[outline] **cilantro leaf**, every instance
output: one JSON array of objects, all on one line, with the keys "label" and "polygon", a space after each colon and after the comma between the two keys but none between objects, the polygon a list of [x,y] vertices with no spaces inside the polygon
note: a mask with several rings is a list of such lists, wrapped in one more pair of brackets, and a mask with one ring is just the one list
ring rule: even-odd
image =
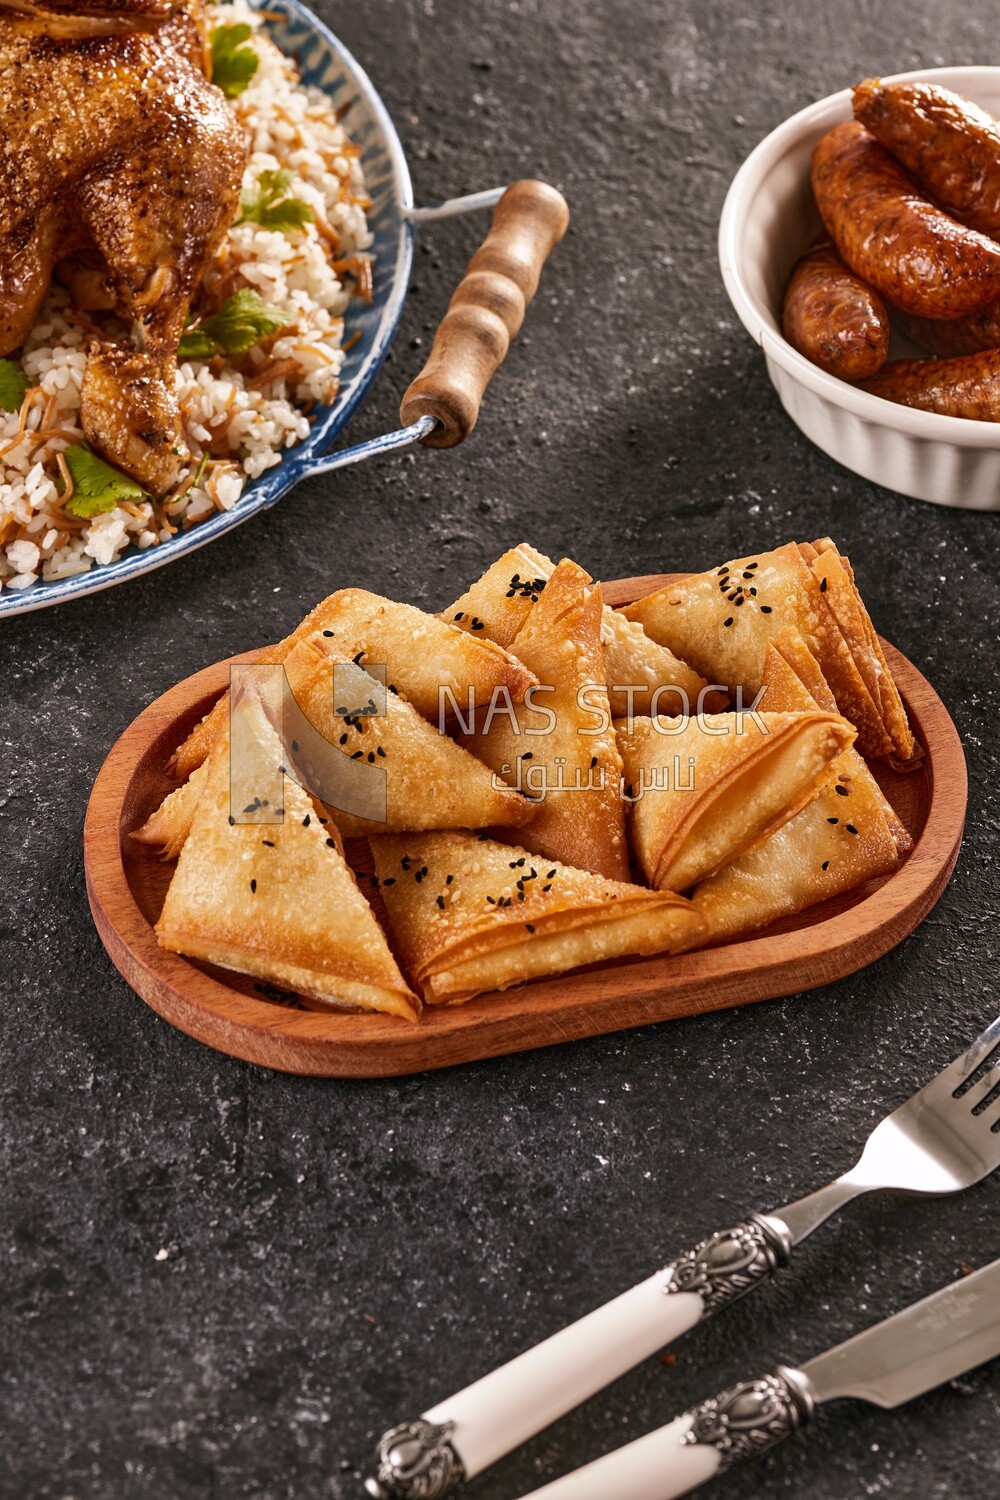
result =
[{"label": "cilantro leaf", "polygon": [[0,359],[0,411],[13,412],[19,411],[31,382],[18,364],[10,359]]},{"label": "cilantro leaf", "polygon": [[250,190],[244,191],[241,198],[241,211],[237,223],[250,222],[285,233],[301,227],[315,218],[310,206],[289,192],[294,177],[289,170],[283,168],[276,170],[264,170],[257,177],[257,193]]},{"label": "cilantro leaf", "polygon": [[220,352],[219,347],[215,340],[204,334],[199,326],[185,330],[180,339],[177,354],[178,359],[182,361],[211,358]]},{"label": "cilantro leaf", "polygon": [[214,340],[226,354],[234,355],[244,352],[262,339],[275,333],[293,321],[286,314],[265,304],[256,291],[245,288],[233,294],[223,305],[219,312],[199,325],[201,332]]},{"label": "cilantro leaf", "polygon": [[65,460],[74,482],[74,493],[64,507],[69,513],[83,519],[92,519],[100,514],[111,511],[123,500],[145,500],[147,496],[139,484],[105,462],[83,445],[71,444],[65,450]]},{"label": "cilantro leaf", "polygon": [[275,333],[292,321],[286,314],[264,304],[258,293],[247,287],[231,295],[217,313],[186,329],[179,343],[178,356],[181,360],[209,358],[219,354],[235,355],[245,352],[262,339]]},{"label": "cilantro leaf", "polygon": [[252,35],[252,28],[247,22],[215,27],[210,34],[212,60],[211,81],[217,85],[227,97],[234,98],[243,93],[258,70],[259,60],[253,49],[244,45]]}]

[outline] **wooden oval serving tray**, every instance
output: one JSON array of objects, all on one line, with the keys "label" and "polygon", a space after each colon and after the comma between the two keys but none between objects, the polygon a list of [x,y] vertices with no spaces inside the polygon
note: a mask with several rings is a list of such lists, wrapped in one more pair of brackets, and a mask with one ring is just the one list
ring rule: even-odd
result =
[{"label": "wooden oval serving tray", "polygon": [[[89,803],[84,834],[87,889],[95,923],[110,957],[127,981],[159,1014],[192,1037],[239,1058],[286,1072],[333,1077],[376,1077],[412,1073],[812,989],[846,976],[880,957],[910,934],[936,903],[954,867],[962,838],[967,796],[966,762],[955,726],[931,686],[901,653],[883,641],[886,656],[927,759],[918,771],[904,775],[873,765],[884,791],[914,838],[914,849],[893,874],[774,924],[756,937],[689,954],[617,961],[475,999],[461,1007],[428,1007],[417,1025],[390,1017],[301,1008],[253,980],[161,950],[153,931],[173,869],[130,838],[172,786],[162,770],[172,752],[228,685],[230,664],[255,660],[255,652],[215,664],[178,684],[144,710],[116,742],[98,775]],[[603,585],[606,602],[621,606],[668,582],[673,575],[651,575]]]}]

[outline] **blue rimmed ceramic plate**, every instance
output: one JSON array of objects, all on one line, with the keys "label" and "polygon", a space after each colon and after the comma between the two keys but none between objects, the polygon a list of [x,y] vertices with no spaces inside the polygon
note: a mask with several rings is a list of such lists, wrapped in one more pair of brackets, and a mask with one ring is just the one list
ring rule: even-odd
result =
[{"label": "blue rimmed ceramic plate", "polygon": [[[367,188],[374,205],[366,216],[374,238],[372,249],[376,262],[375,293],[371,306],[353,300],[346,317],[345,342],[357,331],[361,335],[347,355],[335,403],[318,410],[310,435],[250,485],[231,511],[217,513],[195,527],[143,552],[131,547],[114,562],[68,578],[36,584],[22,592],[0,591],[0,616],[20,614],[100,591],[161,567],[206,544],[269,507],[305,476],[323,467],[322,457],[345,427],[371,387],[397,332],[409,281],[413,240],[411,180],[402,147],[389,115],[367,74],[330,30],[298,0],[250,0],[269,13],[268,29],[282,51],[296,59],[304,83],[322,88],[337,108],[345,107],[345,125],[360,150]],[[381,446],[394,446],[391,436]]]}]

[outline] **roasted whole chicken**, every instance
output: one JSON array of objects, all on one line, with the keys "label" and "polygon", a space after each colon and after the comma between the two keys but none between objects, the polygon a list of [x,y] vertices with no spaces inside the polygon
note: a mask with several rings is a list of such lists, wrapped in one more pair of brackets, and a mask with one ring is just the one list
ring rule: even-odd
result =
[{"label": "roasted whole chicken", "polygon": [[0,358],[18,349],[31,329],[54,274],[69,286],[78,309],[114,312],[127,328],[121,337],[91,343],[81,397],[81,424],[92,447],[158,496],[172,488],[186,455],[175,391],[176,353],[192,298],[236,211],[248,146],[225,96],[208,81],[209,56],[204,0],[0,0]]}]

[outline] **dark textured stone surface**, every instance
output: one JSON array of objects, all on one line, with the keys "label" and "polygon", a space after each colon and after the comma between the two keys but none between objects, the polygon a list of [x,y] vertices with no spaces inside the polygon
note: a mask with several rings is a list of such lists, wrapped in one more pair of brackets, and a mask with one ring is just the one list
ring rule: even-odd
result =
[{"label": "dark textured stone surface", "polygon": [[[434,199],[533,172],[565,188],[576,219],[466,448],[393,460],[301,487],[270,514],[143,583],[10,623],[3,632],[3,932],[1,1496],[63,1499],[356,1497],[373,1436],[648,1273],[674,1250],[747,1208],[782,1202],[846,1166],[875,1117],[948,1059],[997,1008],[997,518],[940,510],[870,488],[813,450],[784,417],[718,281],[713,240],[725,186],[749,147],[790,111],[869,72],[992,59],[996,16],[985,0],[935,7],[778,5],[367,0],[356,7],[327,2],[321,8],[373,74],[405,138],[420,197]],[[111,742],[150,698],[206,662],[280,635],[331,587],[354,582],[438,607],[502,548],[524,536],[605,576],[708,565],[729,554],[830,531],[851,554],[877,624],[931,677],[957,720],[971,769],[970,827],[957,874],[936,911],[896,953],[851,979],[810,995],[400,1082],[343,1084],[274,1076],[217,1055],[176,1033],[138,1001],[108,963],[86,911],[80,833],[89,786]],[[995,1181],[949,1202],[862,1203],[815,1240],[783,1282],[686,1340],[670,1366],[653,1360],[469,1488],[478,1500],[515,1496],[781,1355],[794,1361],[1000,1253]],[[846,1405],[823,1412],[812,1437],[725,1481],[728,1496],[987,1500],[999,1490],[997,1365],[895,1414]],[[413,294],[394,356],[354,432],[384,431],[481,227],[466,220],[421,233]]]}]

